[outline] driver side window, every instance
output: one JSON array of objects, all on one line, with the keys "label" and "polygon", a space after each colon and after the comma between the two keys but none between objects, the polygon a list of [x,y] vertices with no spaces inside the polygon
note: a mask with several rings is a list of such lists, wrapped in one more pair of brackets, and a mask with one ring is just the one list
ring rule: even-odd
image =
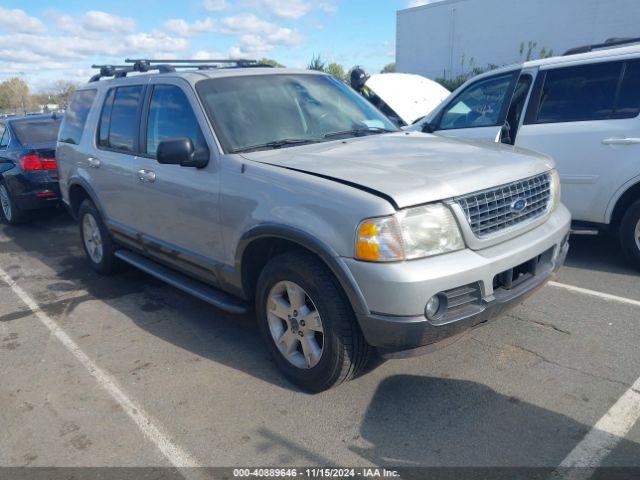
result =
[{"label": "driver side window", "polygon": [[512,72],[505,74],[481,80],[471,85],[459,94],[457,98],[444,109],[439,123],[438,130],[500,126],[500,118],[515,73]]}]

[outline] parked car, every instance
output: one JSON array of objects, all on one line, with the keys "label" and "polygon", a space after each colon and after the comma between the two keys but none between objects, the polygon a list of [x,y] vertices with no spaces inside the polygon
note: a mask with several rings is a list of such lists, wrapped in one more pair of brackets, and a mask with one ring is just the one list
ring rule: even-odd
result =
[{"label": "parked car", "polygon": [[29,219],[29,214],[36,209],[48,208],[59,205],[60,201],[57,166],[55,156],[55,148],[61,117],[54,115],[30,115],[0,119],[0,220],[13,225],[21,223]]},{"label": "parked car", "polygon": [[127,70],[108,67],[76,92],[61,128],[57,150],[63,199],[80,223],[80,235],[90,264],[98,273],[111,274],[123,260],[230,313],[244,313],[255,307],[259,328],[278,367],[294,382],[312,391],[324,390],[356,375],[364,366],[373,347],[386,356],[404,356],[423,352],[425,347],[492,319],[542,285],[563,262],[568,249],[569,211],[560,204],[558,179],[551,158],[506,146],[485,146],[421,133],[400,131],[380,112],[345,84],[325,74],[303,70],[252,68],[243,61],[235,66],[187,71],[139,60],[133,70],[148,74],[125,77]]},{"label": "parked car", "polygon": [[563,201],[571,211],[576,233],[610,232],[618,236],[623,249],[636,266],[640,265],[640,45],[589,51],[584,53],[533,61],[496,70],[473,78],[455,92],[413,129],[436,133],[443,136],[502,142],[543,152],[554,158],[561,177]]},{"label": "parked car", "polygon": [[412,124],[429,113],[441,103],[451,92],[436,82],[420,75],[400,73],[390,73],[366,75],[362,84],[357,71],[358,79],[351,82],[353,87],[380,110],[398,126],[403,127]]}]

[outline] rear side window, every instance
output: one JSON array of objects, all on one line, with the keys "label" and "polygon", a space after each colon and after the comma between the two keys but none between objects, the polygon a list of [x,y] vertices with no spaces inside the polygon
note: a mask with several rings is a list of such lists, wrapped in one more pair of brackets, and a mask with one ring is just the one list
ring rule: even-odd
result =
[{"label": "rear side window", "polygon": [[0,148],[4,148],[8,146],[9,138],[9,133],[4,124],[0,124]]},{"label": "rear side window", "polygon": [[30,145],[48,143],[55,143],[60,129],[61,119],[52,119],[32,120],[26,120],[13,123],[13,128],[18,141],[23,145]]},{"label": "rear side window", "polygon": [[138,128],[139,110],[143,93],[143,86],[136,85],[116,88],[109,93],[105,100],[100,120],[98,135],[98,143],[102,147],[125,152],[134,152]]},{"label": "rear side window", "polygon": [[68,110],[65,114],[64,119],[60,128],[58,139],[61,142],[79,145],[84,130],[85,124],[96,94],[96,90],[82,90],[76,92]]},{"label": "rear side window", "polygon": [[615,118],[632,118],[637,116],[640,112],[640,59],[627,63],[615,112]]},{"label": "rear side window", "polygon": [[196,150],[203,150],[207,148],[203,135],[191,106],[184,92],[178,87],[170,85],[156,85],[153,90],[149,110],[146,137],[146,154],[155,156],[160,142],[171,138],[182,137],[187,137],[191,139]]},{"label": "rear side window", "polygon": [[546,74],[546,78],[541,95],[537,118],[537,123],[553,123],[609,119],[614,113],[616,95],[623,64],[622,62],[608,63],[600,63],[550,70]]}]

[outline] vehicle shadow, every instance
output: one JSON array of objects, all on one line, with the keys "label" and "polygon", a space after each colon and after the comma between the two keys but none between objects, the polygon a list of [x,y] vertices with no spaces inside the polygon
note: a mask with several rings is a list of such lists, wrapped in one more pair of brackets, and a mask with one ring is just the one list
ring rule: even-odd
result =
[{"label": "vehicle shadow", "polygon": [[[370,403],[361,424],[361,438],[372,446],[350,449],[374,465],[417,467],[557,467],[589,431],[590,427],[580,423],[569,417],[500,393],[484,385],[471,381],[408,375],[394,375],[381,382]],[[616,455],[617,466],[639,466],[640,444],[622,439],[612,454],[623,451],[625,455]],[[513,475],[503,478],[534,478]]]},{"label": "vehicle shadow", "polygon": [[[99,275],[90,268],[81,245],[76,222],[63,211],[38,212],[32,223],[15,227],[3,227],[2,232],[10,239],[0,244],[0,253],[26,254],[43,262],[55,272],[55,276],[40,280],[46,284],[46,291],[30,292],[45,312],[51,316],[68,315],[85,302],[97,299],[128,317],[134,324],[163,340],[195,354],[243,372],[280,387],[296,391],[301,391],[282,377],[265,348],[257,326],[254,314],[231,315],[162,282],[143,272],[131,267],[116,275],[108,277]],[[23,269],[18,261],[1,266],[19,283]],[[30,315],[28,311],[18,311],[0,317],[0,322],[7,322]],[[381,361],[377,356],[372,361],[373,366]],[[35,276],[30,272],[31,277],[23,279],[25,283]]]},{"label": "vehicle shadow", "polygon": [[612,236],[603,234],[595,236],[586,236],[574,235],[570,237],[570,250],[565,265],[574,268],[629,275],[638,275],[639,272],[629,265],[629,262],[622,251],[618,240]]}]

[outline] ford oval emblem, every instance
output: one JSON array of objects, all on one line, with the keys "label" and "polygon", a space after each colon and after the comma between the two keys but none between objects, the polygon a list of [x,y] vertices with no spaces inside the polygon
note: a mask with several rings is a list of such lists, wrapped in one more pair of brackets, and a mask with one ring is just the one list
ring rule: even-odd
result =
[{"label": "ford oval emblem", "polygon": [[512,212],[521,212],[527,207],[528,203],[526,199],[522,198],[517,198],[510,206]]}]

